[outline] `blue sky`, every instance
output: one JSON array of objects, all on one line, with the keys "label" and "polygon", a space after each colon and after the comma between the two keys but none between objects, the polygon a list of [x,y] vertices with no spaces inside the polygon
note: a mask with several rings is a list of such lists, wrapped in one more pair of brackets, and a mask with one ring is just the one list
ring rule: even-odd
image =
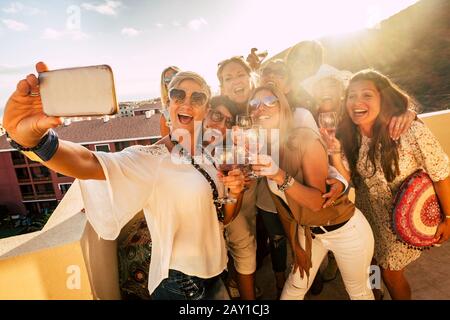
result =
[{"label": "blue sky", "polygon": [[159,96],[159,74],[167,65],[176,65],[183,69],[196,71],[205,77],[213,89],[217,90],[216,68],[218,62],[232,55],[247,55],[251,47],[267,50],[271,56],[299,41],[327,35],[349,32],[369,27],[412,4],[418,0],[314,0],[212,0],[208,1],[154,0],[120,0],[48,1],[24,0],[18,1],[0,0],[0,106],[0,118],[7,99],[14,89],[17,82],[27,74],[34,71],[34,63],[44,61],[52,68],[59,68],[99,64],[108,64],[112,66],[115,76],[117,93],[120,101],[146,99]]}]

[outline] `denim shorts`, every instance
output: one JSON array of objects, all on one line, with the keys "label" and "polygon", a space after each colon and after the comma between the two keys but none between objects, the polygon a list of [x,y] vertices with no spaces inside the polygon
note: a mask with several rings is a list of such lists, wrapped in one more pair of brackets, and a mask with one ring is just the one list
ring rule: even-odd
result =
[{"label": "denim shorts", "polygon": [[229,299],[229,297],[220,275],[212,278],[206,279],[188,275],[176,270],[170,269],[168,278],[164,279],[151,295],[152,300],[200,300]]}]

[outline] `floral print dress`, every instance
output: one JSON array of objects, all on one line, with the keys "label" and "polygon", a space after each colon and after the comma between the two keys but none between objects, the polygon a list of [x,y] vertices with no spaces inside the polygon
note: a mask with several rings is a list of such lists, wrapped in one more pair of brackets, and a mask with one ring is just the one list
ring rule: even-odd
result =
[{"label": "floral print dress", "polygon": [[392,228],[391,216],[393,207],[392,203],[396,193],[404,180],[418,169],[422,169],[429,174],[430,178],[435,182],[443,180],[449,176],[449,160],[439,143],[429,129],[422,123],[415,121],[407,132],[401,136],[399,147],[399,165],[400,173],[392,182],[388,182],[384,176],[381,166],[379,153],[376,159],[376,173],[372,176],[373,166],[368,159],[368,154],[370,139],[362,135],[357,168],[358,172],[362,178],[362,182],[355,186],[356,192],[355,204],[365,215],[372,227],[375,239],[375,257],[379,265],[384,269],[401,270],[420,256],[421,251],[410,247],[399,240]]}]

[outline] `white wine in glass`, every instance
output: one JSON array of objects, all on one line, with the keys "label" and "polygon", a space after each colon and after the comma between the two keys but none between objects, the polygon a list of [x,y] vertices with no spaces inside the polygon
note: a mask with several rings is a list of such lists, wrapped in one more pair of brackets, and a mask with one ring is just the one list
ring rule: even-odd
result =
[{"label": "white wine in glass", "polygon": [[244,130],[250,129],[252,126],[252,119],[250,116],[246,115],[237,115],[236,118],[236,126]]},{"label": "white wine in glass", "polygon": [[[336,135],[336,131],[338,123],[338,119],[337,114],[336,112],[325,112],[319,114],[319,123],[320,127],[326,130],[329,136],[334,138]],[[328,154],[331,155],[339,151],[334,148],[336,147],[333,147],[328,149]]]},{"label": "white wine in glass", "polygon": [[335,112],[325,112],[319,114],[319,124],[320,128],[324,128],[330,136],[335,136],[338,123],[337,113]]}]

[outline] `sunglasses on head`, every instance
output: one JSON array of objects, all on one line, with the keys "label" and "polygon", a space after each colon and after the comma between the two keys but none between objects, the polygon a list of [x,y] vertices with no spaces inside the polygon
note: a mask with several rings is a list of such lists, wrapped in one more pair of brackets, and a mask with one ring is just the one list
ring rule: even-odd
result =
[{"label": "sunglasses on head", "polygon": [[225,119],[225,125],[227,128],[231,128],[232,127],[234,123],[233,119],[224,115],[220,112],[216,110],[210,110],[208,114],[209,119],[214,122],[218,123],[221,122]]},{"label": "sunglasses on head", "polygon": [[278,98],[274,96],[267,96],[261,99],[253,99],[249,101],[249,106],[251,111],[254,111],[261,107],[263,105],[267,107],[271,108],[275,107],[278,101]]},{"label": "sunglasses on head", "polygon": [[[174,102],[178,104],[184,103],[186,98],[186,93],[187,92],[182,89],[172,88],[169,92],[169,99]],[[198,107],[205,105],[207,101],[207,96],[205,93],[201,92],[194,92],[196,91],[192,92],[190,98],[190,102],[193,106]]]}]

